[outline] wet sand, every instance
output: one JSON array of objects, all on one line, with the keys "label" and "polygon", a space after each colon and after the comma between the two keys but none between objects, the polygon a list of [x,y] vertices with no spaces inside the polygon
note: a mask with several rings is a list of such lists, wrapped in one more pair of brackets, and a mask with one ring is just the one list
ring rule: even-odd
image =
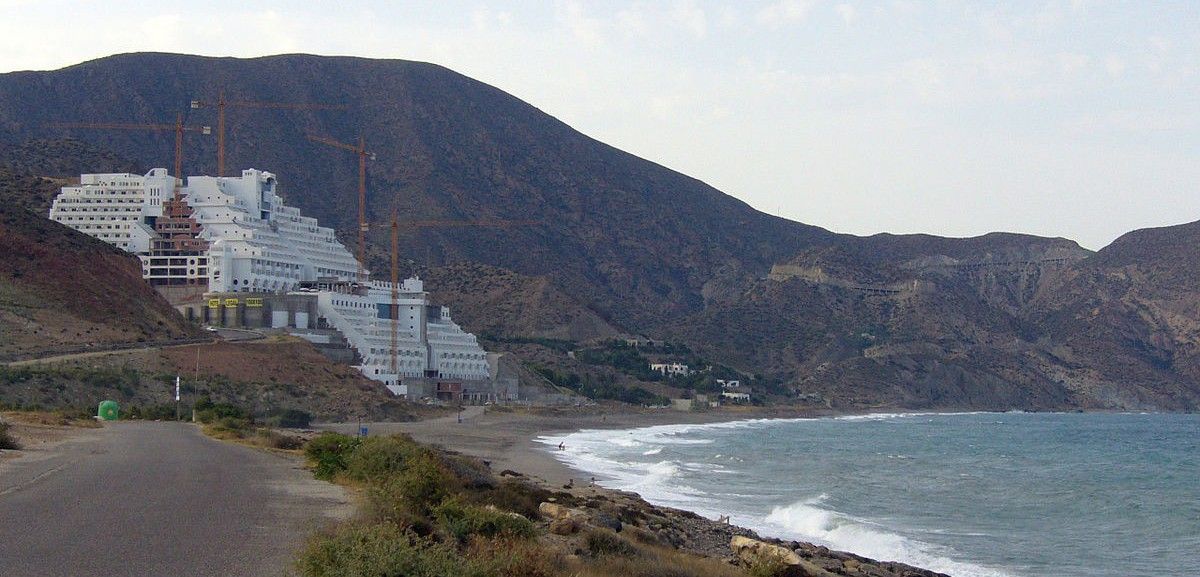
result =
[{"label": "wet sand", "polygon": [[[775,416],[781,417],[798,415],[767,414],[750,410],[726,410],[695,413],[670,410],[642,410],[619,408],[608,411],[596,409],[516,409],[468,407],[463,411],[461,423],[456,415],[408,423],[362,423],[370,434],[406,433],[418,441],[480,458],[489,462],[493,471],[512,470],[558,487],[570,480],[581,481],[588,474],[570,469],[553,456],[553,448],[535,441],[539,436],[600,428],[621,429],[671,424],[706,423]],[[349,434],[356,433],[360,425],[355,423],[317,425],[321,428]]]}]

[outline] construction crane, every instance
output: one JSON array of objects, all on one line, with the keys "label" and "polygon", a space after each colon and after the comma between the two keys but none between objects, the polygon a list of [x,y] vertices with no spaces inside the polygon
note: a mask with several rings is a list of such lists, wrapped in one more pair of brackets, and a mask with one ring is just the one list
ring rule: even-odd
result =
[{"label": "construction crane", "polygon": [[390,222],[391,236],[391,263],[390,279],[391,283],[390,330],[391,334],[390,361],[390,366],[392,373],[398,375],[398,348],[399,274],[398,269],[399,231],[402,226],[414,228],[457,227],[503,227],[541,224],[541,221],[501,220],[466,220],[462,221],[446,220],[424,220],[400,222],[397,212],[394,208]]},{"label": "construction crane", "polygon": [[324,144],[352,152],[358,157],[359,179],[358,194],[359,198],[358,217],[358,279],[361,283],[366,281],[364,270],[365,256],[365,236],[369,226],[366,220],[365,198],[366,194],[366,162],[368,158],[374,160],[376,155],[366,150],[364,138],[360,136],[357,145],[348,144],[334,139],[310,134],[306,137],[312,141]]},{"label": "construction crane", "polygon": [[75,128],[125,130],[137,130],[160,131],[170,130],[175,132],[175,142],[174,175],[176,179],[176,197],[178,193],[178,188],[182,180],[182,166],[183,132],[198,132],[205,135],[211,134],[211,128],[207,126],[189,126],[183,124],[183,114],[177,114],[176,124],[148,124],[126,123],[53,123],[48,126],[59,128]]},{"label": "construction crane", "polygon": [[244,108],[298,110],[343,110],[349,107],[345,105],[308,103],[288,103],[249,101],[227,100],[222,89],[215,101],[191,100],[191,109],[217,107],[217,177],[224,176],[225,160],[225,116],[227,107]]}]

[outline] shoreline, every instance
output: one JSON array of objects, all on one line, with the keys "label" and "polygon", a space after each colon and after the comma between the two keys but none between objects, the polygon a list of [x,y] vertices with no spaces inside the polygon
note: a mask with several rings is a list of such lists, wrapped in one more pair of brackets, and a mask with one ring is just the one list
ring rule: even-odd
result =
[{"label": "shoreline", "polygon": [[823,410],[819,411],[741,410],[698,412],[687,412],[668,410],[640,410],[623,407],[600,409],[595,408],[555,408],[521,409],[466,407],[460,423],[457,414],[425,420],[405,422],[317,423],[312,427],[352,435],[357,434],[359,426],[365,426],[371,435],[402,433],[410,435],[414,440],[485,460],[498,473],[505,470],[515,471],[556,489],[573,480],[577,483],[587,478],[591,473],[576,470],[554,457],[553,452],[537,441],[538,437],[587,429],[630,429],[663,425],[712,424],[754,419],[782,419],[815,418],[856,414]]},{"label": "shoreline", "polygon": [[809,543],[759,534],[756,530],[705,517],[693,511],[649,503],[637,493],[603,487],[590,481],[591,473],[575,470],[555,457],[550,446],[536,441],[539,437],[588,429],[630,429],[666,425],[712,424],[761,419],[798,419],[849,416],[861,414],[896,414],[901,410],[854,413],[823,410],[819,411],[739,410],[695,413],[666,410],[631,410],[627,408],[600,410],[595,408],[519,409],[494,408],[484,412],[482,407],[469,407],[462,414],[462,420],[456,415],[406,423],[336,423],[314,424],[313,428],[354,435],[364,425],[370,435],[407,434],[418,442],[483,460],[498,477],[519,477],[576,502],[603,503],[655,519],[659,524],[646,527],[666,535],[666,541],[680,550],[717,559],[730,559],[737,554],[730,548],[734,536],[746,537],[792,551],[807,563],[824,570],[820,575],[859,575],[858,569],[872,568],[870,574],[885,577],[949,577],[944,574],[894,561],[882,561]]}]

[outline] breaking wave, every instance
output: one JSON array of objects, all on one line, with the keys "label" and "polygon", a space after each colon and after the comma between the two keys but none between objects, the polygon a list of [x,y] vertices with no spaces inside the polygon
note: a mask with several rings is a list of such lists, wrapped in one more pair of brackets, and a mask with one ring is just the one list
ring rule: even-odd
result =
[{"label": "breaking wave", "polygon": [[787,538],[808,541],[876,559],[898,561],[938,572],[946,573],[959,577],[1010,577],[1009,573],[951,559],[948,552],[939,547],[893,533],[870,521],[856,518],[822,507],[828,496],[822,496],[774,508],[755,529],[765,533]]},{"label": "breaking wave", "polygon": [[[672,447],[686,448],[712,444],[717,440],[705,436],[720,431],[766,428],[782,422],[804,421],[795,419],[756,419],[721,423],[654,426],[630,430],[582,430],[574,433],[541,437],[535,440],[549,447],[565,446],[563,450],[554,450],[552,454],[570,467],[596,476],[598,483],[605,487],[636,492],[652,503],[688,510],[712,519],[728,514],[733,522],[767,535],[812,542],[882,560],[893,560],[960,577],[1011,577],[1009,573],[955,560],[952,551],[901,535],[869,520],[855,518],[827,507],[827,495],[775,507],[767,513],[736,509],[742,504],[778,500],[783,496],[771,492],[779,488],[760,486],[732,493],[714,491],[710,494],[691,485],[702,484],[694,475],[738,474],[736,467],[742,458],[716,453],[708,455],[710,462],[700,462],[672,451]],[[830,420],[859,421],[881,421],[929,416],[925,413],[895,413],[889,414],[835,417]]]}]

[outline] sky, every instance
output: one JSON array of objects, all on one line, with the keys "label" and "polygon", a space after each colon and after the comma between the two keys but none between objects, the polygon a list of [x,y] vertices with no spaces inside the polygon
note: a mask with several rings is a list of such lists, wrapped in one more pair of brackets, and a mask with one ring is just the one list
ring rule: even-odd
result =
[{"label": "sky", "polygon": [[882,232],[972,236],[998,230],[1065,237],[1097,250],[1129,230],[1200,220],[1200,2],[1019,1],[789,0],[757,2],[548,0],[525,2],[444,1],[164,2],[0,0],[0,72],[53,69],[116,53],[154,51],[245,57],[294,52],[419,60],[439,64],[509,92],[596,139],[706,182],[762,211],[840,232],[864,235]]}]

